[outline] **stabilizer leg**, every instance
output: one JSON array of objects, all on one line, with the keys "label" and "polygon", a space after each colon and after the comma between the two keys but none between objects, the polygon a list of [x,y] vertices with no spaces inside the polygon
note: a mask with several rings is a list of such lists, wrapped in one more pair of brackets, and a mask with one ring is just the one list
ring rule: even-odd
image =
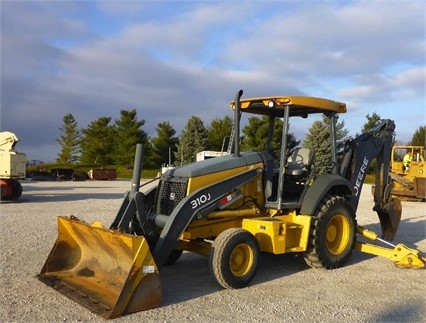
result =
[{"label": "stabilizer leg", "polygon": [[407,268],[419,268],[424,269],[425,267],[426,259],[421,255],[420,251],[413,249],[408,247],[403,244],[399,244],[395,245],[389,242],[378,237],[378,235],[374,232],[366,229],[360,226],[357,226],[357,233],[369,240],[375,241],[379,241],[389,246],[391,248],[387,248],[367,243],[356,241],[354,247],[354,249],[361,252],[375,255],[387,258],[394,262],[395,266]]}]

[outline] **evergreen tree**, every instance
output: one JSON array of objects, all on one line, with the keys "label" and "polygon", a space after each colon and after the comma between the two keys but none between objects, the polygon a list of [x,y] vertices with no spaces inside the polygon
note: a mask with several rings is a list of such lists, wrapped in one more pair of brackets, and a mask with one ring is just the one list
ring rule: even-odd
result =
[{"label": "evergreen tree", "polygon": [[420,126],[415,132],[412,137],[411,142],[410,140],[409,145],[416,146],[421,146],[425,147],[426,145],[426,126]]},{"label": "evergreen tree", "polygon": [[217,118],[213,119],[209,127],[207,127],[208,149],[215,151],[222,151],[222,149],[226,152],[228,145],[233,124],[233,120],[230,116],[226,116],[221,119]]},{"label": "evergreen tree", "polygon": [[381,119],[381,118],[378,114],[374,112],[371,116],[368,113],[366,116],[367,121],[363,126],[361,130],[363,134],[364,133],[367,132],[373,128]]},{"label": "evergreen tree", "polygon": [[[371,116],[368,113],[366,116],[367,121],[366,122],[363,126],[361,130],[362,133],[368,132],[369,131],[376,125],[380,122],[381,118],[378,114],[374,112]],[[376,159],[374,159],[371,164],[371,165],[368,170],[368,174],[375,174],[376,172],[377,167],[377,163]]]},{"label": "evergreen tree", "polygon": [[242,131],[241,148],[242,151],[253,150],[257,151],[261,151],[266,149],[267,139],[268,121],[268,117],[263,116],[262,118],[256,117],[249,117],[247,125],[243,127]]},{"label": "evergreen tree", "polygon": [[202,121],[198,116],[192,116],[188,121],[184,129],[181,134],[179,139],[179,143],[177,146],[177,152],[175,153],[176,163],[185,164],[196,161],[196,154],[206,149],[207,139],[207,130]]},{"label": "evergreen tree", "polygon": [[175,136],[176,132],[169,122],[163,122],[158,124],[156,129],[157,133],[157,136],[151,139],[152,146],[152,150],[151,161],[158,167],[164,163],[169,163],[169,149],[172,153],[170,159],[171,164],[175,163],[174,162],[174,155],[177,150],[177,146],[179,139]]},{"label": "evergreen tree", "polygon": [[[242,151],[253,150],[260,151],[266,149],[268,133],[269,121],[269,116],[262,116],[262,118],[254,117],[250,117],[248,120],[248,124],[242,130],[243,135],[241,147]],[[273,136],[272,139],[272,150],[277,151],[281,149],[282,134],[283,126],[283,121],[279,119],[275,119]],[[288,133],[287,144],[290,152],[298,145],[299,145],[300,141],[297,141],[293,133]]]},{"label": "evergreen tree", "polygon": [[103,117],[91,122],[86,129],[82,129],[83,139],[81,143],[81,153],[80,162],[84,164],[89,164],[100,165],[101,167],[112,163],[111,153],[113,148],[113,128],[109,124],[111,120],[111,117]]},{"label": "evergreen tree", "polygon": [[141,143],[144,149],[144,160],[148,160],[151,150],[148,135],[141,127],[145,124],[145,120],[138,120],[136,109],[130,110],[120,110],[120,119],[116,120],[113,126],[114,132],[114,148],[112,154],[113,159],[116,164],[132,168],[134,163],[136,144]]},{"label": "evergreen tree", "polygon": [[60,129],[63,133],[60,138],[56,140],[61,146],[61,152],[57,156],[56,162],[62,164],[72,164],[76,162],[79,158],[80,146],[80,132],[78,128],[78,124],[74,117],[70,112],[63,117],[63,125]]},{"label": "evergreen tree", "polygon": [[[312,126],[311,126],[305,139],[303,140],[302,145],[305,148],[310,148],[315,150],[315,162],[316,174],[318,175],[330,173],[332,169],[331,149],[330,128],[330,123],[332,119],[325,116],[324,115],[322,121],[318,120],[313,122]],[[336,123],[336,131],[337,151],[342,150],[345,142],[347,140],[348,130],[344,129],[344,121]]]}]

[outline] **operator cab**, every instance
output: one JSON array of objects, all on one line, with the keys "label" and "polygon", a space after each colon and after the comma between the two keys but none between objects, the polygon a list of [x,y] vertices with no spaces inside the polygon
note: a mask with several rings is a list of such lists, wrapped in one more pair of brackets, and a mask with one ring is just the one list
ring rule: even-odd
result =
[{"label": "operator cab", "polygon": [[[266,153],[271,154],[274,158],[265,160],[264,182],[266,207],[279,210],[295,208],[300,209],[303,198],[310,184],[316,175],[315,168],[315,153],[313,149],[298,147],[290,149],[288,140],[290,133],[290,120],[297,117],[306,119],[310,115],[325,115],[331,119],[330,126],[330,134],[331,158],[333,166],[332,173],[337,174],[336,135],[335,127],[337,120],[337,114],[346,112],[346,105],[340,102],[319,98],[299,96],[285,96],[242,99],[237,95],[236,99],[230,105],[234,112],[234,138],[230,142],[229,153],[239,154],[239,140],[234,139],[239,137],[239,122],[241,113],[246,113],[269,117],[268,132],[266,148]],[[278,152],[274,152],[273,134],[277,129],[276,125],[277,120],[282,120],[282,136],[278,148]],[[239,91],[240,97],[243,91]]]}]

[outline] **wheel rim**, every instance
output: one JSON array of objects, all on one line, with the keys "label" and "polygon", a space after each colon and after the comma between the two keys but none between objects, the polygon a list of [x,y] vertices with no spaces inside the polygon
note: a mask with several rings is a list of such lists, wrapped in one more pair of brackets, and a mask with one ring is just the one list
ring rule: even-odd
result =
[{"label": "wheel rim", "polygon": [[248,273],[253,265],[254,254],[252,248],[247,244],[238,244],[233,250],[230,256],[229,263],[231,272],[235,276],[241,277]]},{"label": "wheel rim", "polygon": [[350,228],[349,223],[346,217],[341,214],[337,214],[332,217],[329,222],[327,226],[326,235],[326,243],[327,249],[330,253],[334,255],[338,255],[343,252],[348,244],[348,242],[350,235]]}]

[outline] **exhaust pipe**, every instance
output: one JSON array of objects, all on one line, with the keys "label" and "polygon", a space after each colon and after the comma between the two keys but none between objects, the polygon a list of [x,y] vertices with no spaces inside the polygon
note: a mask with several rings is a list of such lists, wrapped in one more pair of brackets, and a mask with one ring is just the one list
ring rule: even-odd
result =
[{"label": "exhaust pipe", "polygon": [[237,93],[235,97],[235,101],[234,122],[234,157],[240,157],[240,127],[239,129],[240,123],[240,114],[241,116],[240,109],[241,105],[240,104],[240,99],[243,93],[242,89],[237,92]]}]

